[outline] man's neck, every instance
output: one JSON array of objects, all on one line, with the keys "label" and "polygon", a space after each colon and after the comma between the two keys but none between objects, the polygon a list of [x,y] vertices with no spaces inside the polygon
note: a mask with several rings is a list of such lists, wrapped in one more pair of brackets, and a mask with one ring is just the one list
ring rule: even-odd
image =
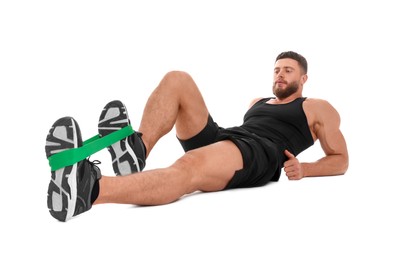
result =
[{"label": "man's neck", "polygon": [[267,103],[272,104],[286,104],[291,102],[298,98],[302,97],[302,95],[300,94],[295,94],[283,99],[281,99],[277,97],[274,98],[268,101]]}]

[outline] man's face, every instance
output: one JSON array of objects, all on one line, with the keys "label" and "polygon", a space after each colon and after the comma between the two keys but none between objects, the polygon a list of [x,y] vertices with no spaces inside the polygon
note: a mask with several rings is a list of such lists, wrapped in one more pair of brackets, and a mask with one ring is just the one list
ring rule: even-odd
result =
[{"label": "man's face", "polygon": [[280,99],[284,99],[301,90],[302,86],[306,80],[306,75],[302,73],[297,61],[292,59],[287,58],[276,61],[274,69],[273,80],[273,93],[276,97]]}]

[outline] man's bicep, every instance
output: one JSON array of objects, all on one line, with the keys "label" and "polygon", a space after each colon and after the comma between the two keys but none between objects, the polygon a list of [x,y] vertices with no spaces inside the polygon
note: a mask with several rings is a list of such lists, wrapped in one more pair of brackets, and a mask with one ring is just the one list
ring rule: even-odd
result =
[{"label": "man's bicep", "polygon": [[336,154],[342,154],[347,152],[346,143],[345,139],[340,129],[340,116],[336,110],[328,103],[323,113],[322,122],[320,130],[317,134],[317,136],[320,141],[322,148],[327,155]]},{"label": "man's bicep", "polygon": [[324,134],[325,135],[320,135],[318,139],[319,139],[321,146],[323,150],[326,155],[345,154],[347,153],[347,148],[345,139],[340,129],[336,130],[332,130],[332,132]]}]

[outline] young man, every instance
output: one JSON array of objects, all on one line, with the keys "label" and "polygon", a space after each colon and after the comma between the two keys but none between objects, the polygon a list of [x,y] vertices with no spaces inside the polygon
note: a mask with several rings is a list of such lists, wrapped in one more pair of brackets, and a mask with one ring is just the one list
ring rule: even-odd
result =
[{"label": "young man", "polygon": [[[53,171],[48,190],[48,207],[52,216],[61,221],[66,221],[74,216],[89,210],[93,204],[108,203],[120,203],[142,205],[159,205],[173,202],[186,194],[198,191],[216,191],[235,188],[257,187],[279,179],[282,166],[289,180],[297,180],[310,176],[324,176],[344,174],[348,167],[348,153],[345,140],[340,129],[340,117],[336,110],[325,100],[302,97],[303,86],[307,79],[307,60],[296,52],[282,52],[276,59],[273,77],[273,98],[255,98],[246,114],[242,126],[223,129],[214,122],[194,81],[187,73],[174,71],[167,74],[148,99],[140,126],[139,131],[109,146],[115,172],[117,176],[101,176],[99,168],[93,163],[86,159]],[[142,172],[146,159],[159,139],[170,131],[174,125],[179,140],[186,153],[169,167]],[[64,117],[55,122],[47,137],[46,152],[48,158],[55,154],[68,149],[82,147],[81,134],[77,123],[72,117]],[[112,101],[105,106],[100,117],[99,126],[99,135],[104,137],[128,126],[130,123],[125,106],[119,101]],[[318,139],[326,156],[311,163],[302,163],[295,157],[300,153],[312,145]]]}]

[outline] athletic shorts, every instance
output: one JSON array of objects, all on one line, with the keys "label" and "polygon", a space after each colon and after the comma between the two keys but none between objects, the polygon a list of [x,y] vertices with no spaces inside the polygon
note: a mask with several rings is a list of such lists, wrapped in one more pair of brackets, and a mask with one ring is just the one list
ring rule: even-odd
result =
[{"label": "athletic shorts", "polygon": [[187,140],[179,140],[185,152],[223,140],[230,140],[238,147],[242,155],[243,161],[243,169],[237,171],[224,189],[244,188],[257,187],[262,186],[271,181],[278,181],[281,171],[280,159],[281,157],[279,152],[274,143],[268,139],[259,137],[254,134],[247,131],[241,127],[223,128],[218,126],[209,114],[208,122],[204,129],[195,136]]}]

